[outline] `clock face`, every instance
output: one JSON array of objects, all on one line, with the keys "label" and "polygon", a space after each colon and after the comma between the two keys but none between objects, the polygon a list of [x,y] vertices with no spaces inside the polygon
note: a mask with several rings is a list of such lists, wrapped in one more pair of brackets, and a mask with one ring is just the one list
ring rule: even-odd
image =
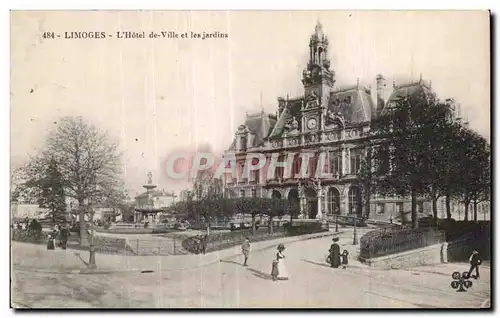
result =
[{"label": "clock face", "polygon": [[309,119],[307,123],[307,127],[311,130],[316,128],[317,124],[317,122],[315,118],[310,118],[312,119]]}]

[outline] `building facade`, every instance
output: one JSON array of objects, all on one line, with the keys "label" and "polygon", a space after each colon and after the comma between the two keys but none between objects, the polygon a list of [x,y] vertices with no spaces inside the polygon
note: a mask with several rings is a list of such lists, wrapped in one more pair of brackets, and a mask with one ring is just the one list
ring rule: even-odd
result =
[{"label": "building facade", "polygon": [[[391,91],[387,86],[384,76],[378,74],[373,82],[377,84],[374,88],[362,86],[358,82],[349,86],[337,86],[335,73],[328,58],[329,42],[319,21],[309,41],[309,60],[302,74],[304,92],[303,96],[278,98],[276,115],[263,112],[247,116],[245,122],[238,127],[232,144],[224,154],[225,158],[234,158],[237,174],[226,173],[222,176],[227,190],[235,196],[246,196],[276,198],[284,198],[297,201],[301,208],[301,218],[319,219],[337,214],[365,216],[376,219],[408,219],[412,204],[408,198],[382,197],[375,195],[370,196],[369,212],[363,201],[363,187],[358,181],[357,176],[366,153],[365,146],[371,120],[380,115],[399,98],[414,94],[431,94],[431,85],[420,77],[418,81],[400,84],[393,83]],[[243,174],[249,153],[260,153],[266,156],[266,164],[262,169]],[[312,176],[319,166],[331,176],[325,178],[305,177],[298,172],[303,168],[302,159],[305,152],[314,154],[308,160],[307,169]],[[420,215],[432,214],[430,203],[420,199],[417,206]],[[287,162],[287,166],[268,169],[273,156],[277,157],[278,162]],[[443,204],[438,204],[440,215]]]},{"label": "building facade", "polygon": [[[174,192],[168,192],[164,190],[154,190],[150,192],[145,192],[135,197],[135,209],[154,209],[158,210],[166,208],[170,206],[175,203],[176,196]],[[144,215],[140,212],[134,210],[134,222],[138,222],[143,221]],[[149,220],[152,224],[153,220],[154,219],[150,218]]]}]

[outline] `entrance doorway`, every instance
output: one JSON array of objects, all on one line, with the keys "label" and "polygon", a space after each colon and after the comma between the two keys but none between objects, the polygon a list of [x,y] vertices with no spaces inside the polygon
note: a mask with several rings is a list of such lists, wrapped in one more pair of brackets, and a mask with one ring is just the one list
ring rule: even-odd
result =
[{"label": "entrance doorway", "polygon": [[315,219],[318,211],[318,206],[316,192],[314,189],[310,188],[306,188],[304,192],[306,199],[306,210],[305,212],[309,219]]},{"label": "entrance doorway", "polygon": [[273,190],[272,195],[271,194],[272,199],[281,199],[281,193],[278,191],[277,190]]}]

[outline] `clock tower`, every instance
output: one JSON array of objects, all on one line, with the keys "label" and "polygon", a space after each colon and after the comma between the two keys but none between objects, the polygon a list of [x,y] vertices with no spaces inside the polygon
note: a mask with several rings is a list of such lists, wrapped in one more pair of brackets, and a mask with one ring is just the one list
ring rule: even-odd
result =
[{"label": "clock tower", "polygon": [[302,107],[302,125],[304,133],[318,131],[324,130],[324,122],[326,115],[327,104],[329,96],[333,88],[335,81],[335,72],[330,69],[330,61],[327,56],[329,42],[327,36],[324,34],[322,24],[318,21],[313,35],[311,36],[309,44],[309,60],[307,66],[303,72],[302,82],[304,86],[304,101]]}]

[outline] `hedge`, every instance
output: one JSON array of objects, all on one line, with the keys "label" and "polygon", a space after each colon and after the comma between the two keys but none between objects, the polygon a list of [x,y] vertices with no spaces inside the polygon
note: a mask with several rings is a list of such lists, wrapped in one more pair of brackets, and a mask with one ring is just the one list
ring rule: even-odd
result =
[{"label": "hedge", "polygon": [[[274,227],[272,235],[269,231],[269,228],[265,227],[257,229],[255,235],[252,234],[252,229],[234,231],[228,232],[212,233],[206,237],[206,252],[216,251],[240,245],[247,236],[251,242],[256,242],[283,237],[301,235],[329,231],[322,228],[321,222],[301,222],[297,221],[292,224],[288,223],[281,227]],[[199,237],[189,237],[182,241],[182,247],[186,250],[192,253],[201,253],[201,243]]]},{"label": "hedge", "polygon": [[444,242],[445,240],[445,235],[443,231],[437,231],[431,228],[403,229],[405,228],[387,228],[369,232],[361,237],[360,242],[360,258],[366,259],[388,255]]}]

